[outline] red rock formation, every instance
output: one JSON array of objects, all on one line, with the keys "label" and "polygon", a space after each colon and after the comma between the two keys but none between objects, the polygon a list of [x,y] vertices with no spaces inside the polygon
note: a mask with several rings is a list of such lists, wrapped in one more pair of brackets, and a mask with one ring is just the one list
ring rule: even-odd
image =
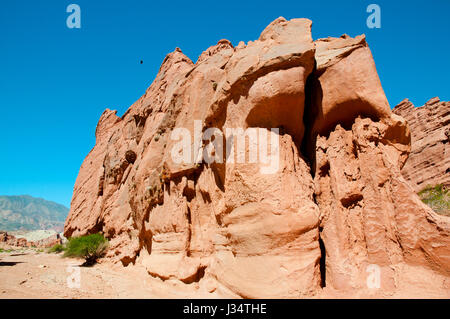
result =
[{"label": "red rock formation", "polygon": [[43,239],[35,241],[29,241],[25,238],[17,238],[13,235],[11,235],[6,232],[0,232],[0,242],[10,246],[21,247],[29,247],[44,248],[48,248],[53,246],[57,244],[63,244],[62,239],[59,234],[55,234]]},{"label": "red rock formation", "polygon": [[[367,275],[364,267],[376,262],[382,270],[382,291],[396,291],[398,284],[403,269],[415,264],[423,270],[424,283],[429,284],[448,276],[450,265],[447,244],[449,222],[423,205],[398,172],[409,154],[410,136],[405,120],[391,112],[377,75],[372,56],[363,36],[321,39],[313,43],[311,36],[311,21],[304,19],[287,20],[280,18],[270,24],[256,41],[234,47],[226,39],[206,50],[194,65],[178,48],[166,57],[154,82],[143,96],[120,118],[108,109],[101,116],[96,132],[96,145],[84,161],[75,185],[71,208],[65,227],[66,238],[102,231],[110,240],[109,259],[125,264],[140,263],[146,266],[149,274],[162,279],[174,279],[187,283],[198,282],[216,296],[267,297],[296,297],[317,295],[325,287],[339,291],[364,289]],[[183,128],[193,136],[210,128],[217,128],[224,132],[229,128],[262,128],[262,133],[280,127],[279,135],[273,133],[280,147],[267,150],[279,160],[278,170],[267,173],[267,163],[240,163],[215,149],[216,162],[195,161],[196,157],[186,163],[173,160],[180,142],[171,138],[173,132]],[[209,143],[197,144],[194,139],[187,147],[192,154]],[[249,157],[252,146],[246,143],[244,154]],[[208,140],[215,147],[221,136]],[[195,120],[201,125],[196,129]]]},{"label": "red rock formation", "polygon": [[54,246],[55,245],[59,244],[59,245],[63,244],[62,238],[61,238],[59,234],[55,234],[40,240],[33,241],[29,243],[32,247],[45,248],[49,248]]},{"label": "red rock formation", "polygon": [[8,236],[7,232],[0,231],[0,242],[6,242],[8,237]]},{"label": "red rock formation", "polygon": [[436,97],[427,102],[424,106],[419,107],[415,107],[409,100],[405,99],[393,109],[393,112],[405,118],[410,126],[411,134],[411,152],[407,161],[401,172],[405,178],[412,186],[417,193],[428,185],[443,184],[450,188],[450,102],[442,102]]},{"label": "red rock formation", "polygon": [[438,287],[442,285],[450,271],[450,219],[436,214],[417,197],[410,186],[401,175],[399,163],[405,147],[397,137],[407,135],[407,127],[403,119],[396,123],[374,122],[368,118],[362,119],[358,118],[349,130],[338,125],[327,137],[320,137],[317,142],[316,165],[316,197],[321,213],[321,235],[326,251],[326,286],[339,290],[366,290],[367,267],[372,264],[379,266],[381,274],[381,286],[385,292],[393,292],[402,287],[410,285],[413,290],[416,273],[405,272],[405,267],[417,266],[431,271],[424,276],[422,284],[427,280]]},{"label": "red rock formation", "polygon": [[6,232],[2,232],[1,234],[0,232],[0,242],[2,242],[6,244],[6,245],[18,247],[28,247],[30,246],[26,239],[24,238],[16,238],[15,236],[11,235]]}]

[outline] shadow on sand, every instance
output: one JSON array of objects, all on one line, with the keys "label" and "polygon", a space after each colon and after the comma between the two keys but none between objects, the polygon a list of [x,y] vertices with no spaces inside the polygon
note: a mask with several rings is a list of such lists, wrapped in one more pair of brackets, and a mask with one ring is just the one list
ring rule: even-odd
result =
[{"label": "shadow on sand", "polygon": [[14,266],[18,264],[22,263],[24,262],[12,262],[0,261],[0,266]]}]

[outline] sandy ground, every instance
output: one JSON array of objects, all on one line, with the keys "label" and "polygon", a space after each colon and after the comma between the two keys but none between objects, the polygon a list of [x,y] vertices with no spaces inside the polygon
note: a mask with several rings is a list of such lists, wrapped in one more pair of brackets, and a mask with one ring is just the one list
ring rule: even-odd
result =
[{"label": "sandy ground", "polygon": [[[98,264],[92,267],[77,267],[82,264],[84,260],[63,258],[61,254],[51,254],[34,249],[18,249],[11,252],[0,252],[0,299],[13,298],[107,298],[204,298],[208,293],[202,289],[197,284],[187,285],[175,282],[164,282],[148,275],[144,268],[139,266],[127,267],[109,264]],[[75,279],[77,272],[79,268],[79,289]]]},{"label": "sandy ground", "polygon": [[[16,249],[15,250],[0,252],[0,299],[43,298],[49,299],[56,298],[73,299],[102,298],[168,298],[172,299],[207,298],[235,298],[236,295],[231,294],[222,288],[218,288],[213,293],[208,287],[208,282],[203,280],[199,283],[185,284],[175,280],[162,281],[149,275],[143,266],[137,265],[126,267],[105,261],[90,267],[78,267],[83,263],[82,259],[63,258],[61,254],[50,254],[38,249]],[[400,280],[397,292],[388,294],[374,291],[343,294],[326,288],[315,298],[450,298],[450,278],[438,276],[425,286],[423,281],[414,282],[414,278],[422,278],[422,269],[415,268],[402,269],[401,273],[405,273],[405,279]]]}]

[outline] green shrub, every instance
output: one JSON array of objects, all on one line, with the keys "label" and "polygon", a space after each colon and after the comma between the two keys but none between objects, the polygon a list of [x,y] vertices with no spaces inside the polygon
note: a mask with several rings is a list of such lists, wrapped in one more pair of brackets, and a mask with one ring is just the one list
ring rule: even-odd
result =
[{"label": "green shrub", "polygon": [[59,244],[55,244],[55,245],[50,248],[49,248],[48,252],[51,253],[59,253],[64,251],[65,249],[65,247],[63,245]]},{"label": "green shrub", "polygon": [[437,185],[433,186],[428,186],[419,192],[418,194],[422,201],[430,207],[436,212],[443,215],[450,216],[450,190],[445,188],[443,185]]},{"label": "green shrub", "polygon": [[108,241],[104,237],[102,234],[92,234],[90,235],[72,238],[69,238],[64,255],[66,257],[80,257],[85,259],[83,266],[89,266],[95,264],[98,258],[102,257],[106,251],[108,245]]}]

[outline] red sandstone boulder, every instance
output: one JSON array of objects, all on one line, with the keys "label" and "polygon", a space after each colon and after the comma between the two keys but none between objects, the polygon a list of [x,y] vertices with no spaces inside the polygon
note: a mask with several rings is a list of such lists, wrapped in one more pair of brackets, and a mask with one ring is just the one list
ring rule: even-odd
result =
[{"label": "red sandstone boulder", "polygon": [[16,237],[12,235],[8,235],[6,242],[7,245],[18,247],[29,247],[27,240],[24,238],[16,238]]},{"label": "red sandstone boulder", "polygon": [[62,239],[59,234],[55,234],[40,240],[29,242],[29,244],[33,247],[44,248],[48,248],[52,247],[57,244],[62,245],[63,243]]},{"label": "red sandstone boulder", "polygon": [[0,231],[0,242],[6,242],[8,238],[8,236],[7,232],[4,232]]}]

